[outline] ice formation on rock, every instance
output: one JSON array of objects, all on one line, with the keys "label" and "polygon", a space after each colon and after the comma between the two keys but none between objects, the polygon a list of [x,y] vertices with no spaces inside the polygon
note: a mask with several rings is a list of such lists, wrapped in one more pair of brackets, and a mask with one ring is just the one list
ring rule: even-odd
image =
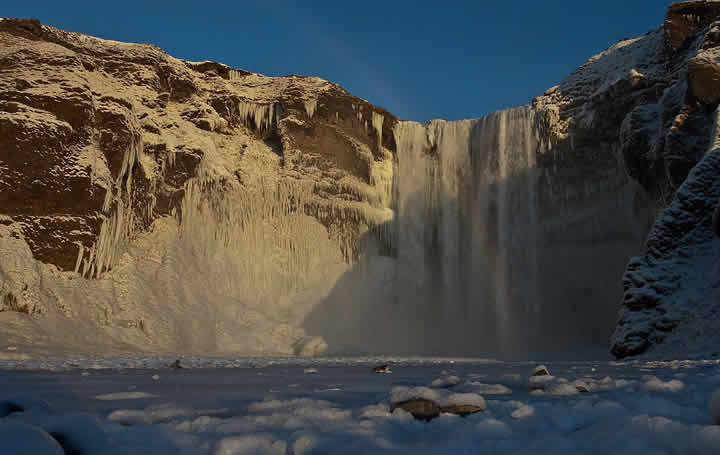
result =
[{"label": "ice formation on rock", "polygon": [[310,100],[306,100],[302,103],[304,103],[305,110],[309,118],[313,117],[317,108],[317,104],[318,100],[316,99],[312,99]]},{"label": "ice formation on rock", "polygon": [[261,132],[266,132],[275,126],[276,120],[276,104],[260,104],[252,102],[242,101],[233,107],[237,110],[234,112],[242,123],[251,129]]},{"label": "ice formation on rock", "polygon": [[379,146],[382,142],[382,132],[384,119],[384,115],[380,113],[373,111],[372,114],[372,125],[377,134],[377,142]]}]

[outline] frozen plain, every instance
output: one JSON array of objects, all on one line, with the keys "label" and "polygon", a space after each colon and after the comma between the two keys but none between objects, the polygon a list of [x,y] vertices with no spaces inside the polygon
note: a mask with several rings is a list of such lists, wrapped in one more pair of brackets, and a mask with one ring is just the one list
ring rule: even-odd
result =
[{"label": "frozen plain", "polygon": [[[712,424],[710,405],[712,393],[720,387],[720,364],[717,360],[658,362],[555,362],[546,364],[552,377],[544,379],[544,390],[532,390],[529,379],[536,362],[499,362],[490,360],[369,358],[341,359],[315,359],[182,357],[180,370],[168,367],[176,358],[141,357],[40,360],[1,360],[0,370],[0,454],[63,453],[55,443],[25,424],[42,428],[63,443],[65,454],[219,454],[274,453],[282,454],[371,453],[606,454],[720,454],[720,426]],[[465,417],[444,414],[429,422],[418,421],[400,408],[390,413],[391,393],[408,394],[402,387],[430,386],[434,384],[453,387],[442,392],[479,393],[485,400],[488,410]],[[392,374],[373,374],[372,366],[388,362]],[[578,393],[577,384],[583,384],[589,392]]]}]

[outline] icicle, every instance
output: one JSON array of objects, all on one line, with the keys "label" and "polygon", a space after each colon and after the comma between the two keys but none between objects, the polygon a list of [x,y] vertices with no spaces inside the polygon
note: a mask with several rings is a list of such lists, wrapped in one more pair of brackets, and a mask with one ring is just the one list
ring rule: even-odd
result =
[{"label": "icicle", "polygon": [[312,119],[315,113],[317,106],[317,99],[312,99],[310,100],[305,100],[304,103],[305,110],[309,118]]},{"label": "icicle", "polygon": [[113,191],[111,186],[109,186],[106,190],[106,192],[104,200],[102,209],[103,213],[108,213],[111,207],[111,204],[113,200]]},{"label": "icicle", "polygon": [[84,245],[80,242],[75,242],[78,246],[78,254],[74,271],[77,274],[79,271],[82,262],[84,250]]},{"label": "icicle", "polygon": [[241,78],[247,75],[247,73],[243,71],[231,70],[229,72],[229,80],[236,80]]},{"label": "icicle", "polygon": [[372,125],[375,130],[377,134],[377,140],[378,148],[381,149],[382,139],[382,133],[384,118],[383,114],[377,113],[373,111],[372,116]]},{"label": "icicle", "polygon": [[275,104],[258,104],[250,102],[242,101],[237,105],[239,120],[249,128],[253,127],[257,131],[263,133],[269,130],[275,126],[276,118],[276,109]]}]

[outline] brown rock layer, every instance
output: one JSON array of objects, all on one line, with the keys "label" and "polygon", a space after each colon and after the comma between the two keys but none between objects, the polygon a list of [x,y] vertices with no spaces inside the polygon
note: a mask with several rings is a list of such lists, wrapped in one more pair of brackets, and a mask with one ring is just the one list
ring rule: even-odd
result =
[{"label": "brown rock layer", "polygon": [[669,45],[676,50],[680,48],[684,45],[688,38],[694,35],[700,30],[706,27],[720,16],[720,3],[714,1],[694,0],[673,3],[669,7],[665,17],[664,28]]}]

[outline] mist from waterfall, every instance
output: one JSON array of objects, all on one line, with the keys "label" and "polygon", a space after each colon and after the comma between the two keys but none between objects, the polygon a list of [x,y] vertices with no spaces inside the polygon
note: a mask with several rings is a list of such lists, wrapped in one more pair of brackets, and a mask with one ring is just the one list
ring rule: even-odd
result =
[{"label": "mist from waterfall", "polygon": [[595,186],[567,176],[567,171],[538,167],[537,158],[554,154],[540,133],[535,110],[528,106],[497,111],[482,118],[462,121],[400,122],[393,129],[397,147],[392,196],[393,220],[374,237],[369,234],[364,259],[339,281],[329,299],[307,318],[309,331],[326,337],[332,353],[373,353],[520,358],[565,350],[576,352],[588,348],[604,353],[620,294],[620,278],[626,259],[640,247],[645,231],[633,205],[636,189],[618,168],[616,185]]}]

